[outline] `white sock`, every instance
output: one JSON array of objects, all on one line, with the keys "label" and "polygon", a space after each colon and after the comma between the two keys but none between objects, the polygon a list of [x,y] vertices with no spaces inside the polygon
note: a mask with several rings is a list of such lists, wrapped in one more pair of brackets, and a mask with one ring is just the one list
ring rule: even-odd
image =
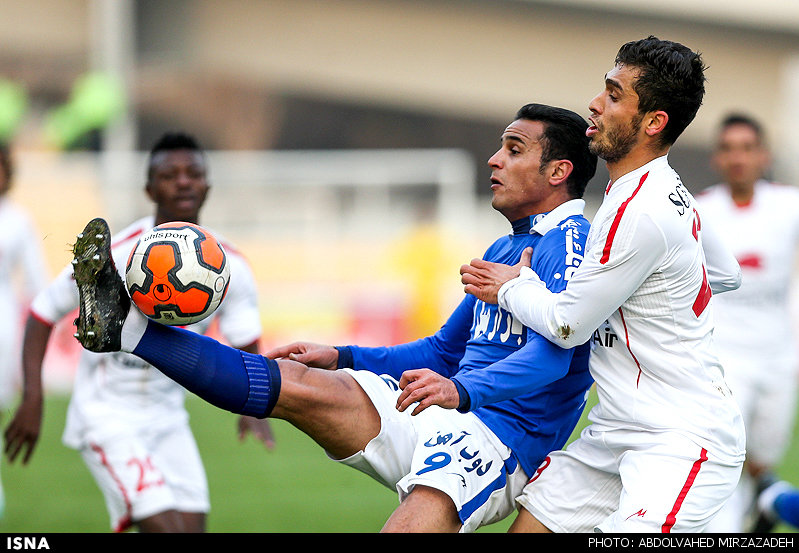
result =
[{"label": "white sock", "polygon": [[764,512],[773,520],[778,520],[779,517],[774,509],[774,502],[779,495],[792,489],[791,485],[784,481],[778,481],[767,488],[758,496],[758,507]]},{"label": "white sock", "polygon": [[121,351],[126,352],[133,352],[136,347],[139,343],[145,332],[147,327],[148,321],[147,317],[138,310],[135,305],[131,304],[128,314],[123,324],[121,332]]}]

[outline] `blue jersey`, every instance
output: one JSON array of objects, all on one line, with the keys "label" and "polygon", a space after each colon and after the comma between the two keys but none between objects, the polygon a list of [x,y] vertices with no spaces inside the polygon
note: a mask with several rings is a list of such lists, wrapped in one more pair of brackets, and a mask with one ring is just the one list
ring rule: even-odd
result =
[{"label": "blue jersey", "polygon": [[[523,326],[507,311],[467,295],[436,334],[405,344],[388,347],[347,347],[352,356],[352,368],[390,375],[398,380],[406,369],[428,368],[455,381],[461,392],[468,394],[468,406],[513,452],[528,475],[532,475],[548,453],[563,447],[580,418],[592,380],[588,370],[589,347],[587,343],[572,349],[563,349]],[[525,248],[533,247],[532,268],[554,293],[563,290],[571,274],[582,260],[589,224],[582,214],[583,200],[572,200],[549,213],[513,222],[513,233],[499,239],[488,248],[483,259],[510,265],[518,263]]]}]

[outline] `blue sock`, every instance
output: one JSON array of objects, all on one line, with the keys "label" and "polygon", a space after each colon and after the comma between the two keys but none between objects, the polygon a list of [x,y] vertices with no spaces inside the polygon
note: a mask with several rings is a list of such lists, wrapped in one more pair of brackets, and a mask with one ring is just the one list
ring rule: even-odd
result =
[{"label": "blue sock", "polygon": [[188,390],[217,407],[239,414],[263,418],[270,414],[279,396],[281,378],[277,362],[262,356],[244,352],[218,342],[212,339],[178,327],[171,327],[148,321],[147,329],[133,353],[157,368],[166,375]]},{"label": "blue sock", "polygon": [[781,493],[774,501],[774,509],[781,519],[785,522],[799,528],[799,490],[792,488],[791,490]]}]

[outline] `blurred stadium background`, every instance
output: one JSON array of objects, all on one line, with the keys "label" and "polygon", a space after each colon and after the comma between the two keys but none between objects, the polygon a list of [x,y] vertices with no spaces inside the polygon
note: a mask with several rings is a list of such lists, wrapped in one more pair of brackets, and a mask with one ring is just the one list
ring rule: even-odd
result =
[{"label": "blurred stadium background", "polygon": [[[486,161],[496,149],[500,133],[520,106],[529,102],[557,104],[584,114],[620,44],[651,34],[685,43],[702,52],[709,67],[706,103],[670,157],[693,192],[715,182],[707,160],[715,125],[729,111],[743,110],[763,120],[775,155],[774,179],[799,184],[799,145],[788,119],[799,101],[799,4],[790,0],[704,0],[375,0],[26,0],[0,0],[0,139],[12,141],[18,168],[12,197],[28,209],[38,226],[52,276],[69,261],[70,242],[86,220],[101,214],[117,229],[152,210],[143,192],[145,150],[166,129],[183,129],[197,136],[209,152],[212,191],[201,221],[238,245],[251,261],[260,285],[265,348],[299,338],[331,343],[385,344],[407,340],[434,331],[462,295],[458,266],[481,253],[508,225],[490,208]],[[2,468],[10,503],[0,531],[105,531],[104,507],[77,455],[59,444],[63,397],[69,390],[77,350],[68,325],[59,329],[46,361],[45,383],[53,395],[45,442],[30,469]],[[73,500],[72,482],[86,482],[87,503],[55,516],[60,522],[35,521],[53,493],[37,497],[32,488],[49,469],[48,453],[77,472],[52,482],[66,502]],[[280,530],[281,526],[261,526],[257,502],[244,526],[211,526],[220,531]],[[382,521],[397,500],[368,480],[383,502],[383,511],[366,502],[364,509]],[[333,469],[328,496],[364,478]],[[607,175],[601,167],[587,194],[589,216],[599,199]],[[202,423],[227,425],[230,419],[191,403]],[[288,531],[319,528],[290,514],[307,512],[286,506]],[[232,458],[208,463],[211,484],[238,453],[232,445]],[[287,499],[292,489],[274,490],[263,491]],[[213,456],[214,440],[209,437],[203,454]],[[81,525],[88,512],[97,524]],[[287,427],[285,444],[297,439]]]}]

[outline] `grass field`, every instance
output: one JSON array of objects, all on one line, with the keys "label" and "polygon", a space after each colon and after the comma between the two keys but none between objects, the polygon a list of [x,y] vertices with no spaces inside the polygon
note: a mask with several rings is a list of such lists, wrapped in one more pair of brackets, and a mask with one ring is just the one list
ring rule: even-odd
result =
[{"label": "grass field", "polygon": [[[398,502],[396,494],[379,485],[363,474],[328,460],[320,448],[300,432],[282,421],[272,421],[278,444],[271,452],[251,438],[243,443],[238,442],[235,429],[235,416],[210,406],[191,395],[187,401],[192,426],[205,462],[209,479],[212,507],[208,522],[208,531],[218,533],[293,532],[304,533],[341,532],[377,532]],[[6,512],[0,526],[1,533],[36,533],[51,532],[104,533],[109,531],[109,524],[101,495],[78,453],[62,445],[60,440],[68,398],[52,394],[46,401],[45,424],[37,451],[28,466],[10,465],[3,458],[2,475],[6,496]],[[795,441],[780,470],[780,476],[799,483],[799,439]],[[479,531],[484,532],[505,532],[513,517]],[[1,424],[6,425],[10,415],[5,413]],[[786,527],[780,527],[779,531],[791,531]]]}]

